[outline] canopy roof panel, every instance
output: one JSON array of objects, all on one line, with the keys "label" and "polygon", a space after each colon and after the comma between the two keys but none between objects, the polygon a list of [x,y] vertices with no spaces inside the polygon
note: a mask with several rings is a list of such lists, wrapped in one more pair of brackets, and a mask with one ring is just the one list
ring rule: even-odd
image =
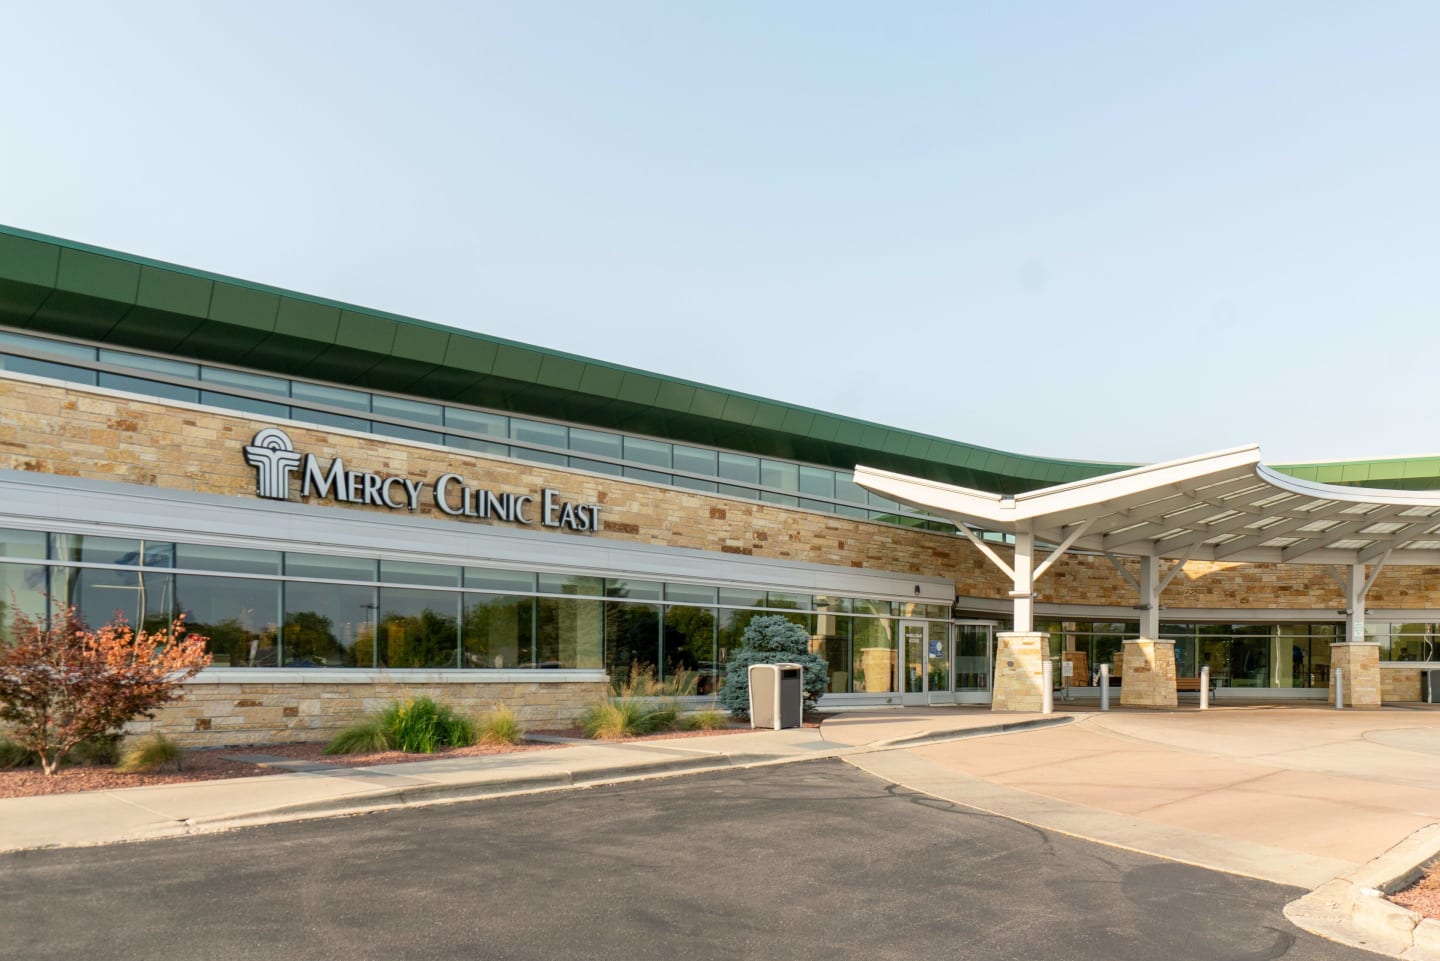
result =
[{"label": "canopy roof panel", "polygon": [[1250,446],[1104,475],[1014,495],[993,494],[863,466],[855,468],[855,480],[861,487],[967,526],[1009,533],[1031,533],[1046,542],[1117,554],[1256,563],[1357,564],[1384,560],[1388,564],[1440,565],[1440,492],[1385,490],[1322,483],[1294,478],[1262,464],[1258,447]]}]

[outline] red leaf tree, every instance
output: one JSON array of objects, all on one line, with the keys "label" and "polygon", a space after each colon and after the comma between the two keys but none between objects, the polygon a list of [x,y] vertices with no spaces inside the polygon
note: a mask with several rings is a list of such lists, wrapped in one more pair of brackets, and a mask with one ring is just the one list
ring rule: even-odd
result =
[{"label": "red leaf tree", "polygon": [[184,631],[183,615],[165,631],[135,631],[122,617],[96,631],[89,630],[73,607],[55,613],[49,626],[18,612],[13,619],[13,642],[0,644],[0,721],[7,722],[17,743],[38,754],[46,775],[53,775],[66,755],[81,741],[120,732],[126,723],[138,717],[152,717],[157,707],[183,697],[182,683],[211,663],[204,637]]}]

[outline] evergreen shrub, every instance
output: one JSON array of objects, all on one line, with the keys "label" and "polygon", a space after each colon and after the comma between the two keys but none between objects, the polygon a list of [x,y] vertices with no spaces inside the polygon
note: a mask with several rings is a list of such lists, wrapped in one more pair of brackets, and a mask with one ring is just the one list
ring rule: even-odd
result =
[{"label": "evergreen shrub", "polygon": [[796,663],[804,668],[804,707],[811,710],[829,685],[828,666],[823,657],[809,652],[809,634],[804,628],[781,615],[767,615],[753,618],[741,635],[741,647],[731,653],[726,668],[725,682],[720,692],[719,701],[735,718],[749,718],[749,666],[756,664]]}]

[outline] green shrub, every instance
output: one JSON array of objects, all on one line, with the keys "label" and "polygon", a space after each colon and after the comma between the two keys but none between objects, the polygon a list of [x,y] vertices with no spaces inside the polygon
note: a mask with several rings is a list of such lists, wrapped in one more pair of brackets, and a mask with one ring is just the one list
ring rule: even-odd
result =
[{"label": "green shrub", "polygon": [[804,668],[804,707],[810,709],[827,688],[829,681],[828,663],[820,655],[809,653],[809,634],[805,628],[779,615],[754,617],[743,631],[740,648],[732,653],[727,663],[725,681],[718,700],[735,718],[749,717],[748,668],[755,664],[798,663]]},{"label": "green shrub", "polygon": [[183,750],[177,743],[161,734],[155,734],[141,739],[132,744],[126,744],[122,752],[116,770],[126,773],[153,773],[170,766],[178,772],[182,766]]},{"label": "green shrub", "polygon": [[422,697],[403,701],[393,701],[378,713],[344,730],[327,745],[325,754],[372,753],[396,749],[408,753],[433,753],[444,748],[468,746],[476,742],[475,726],[470,720],[428,697]]},{"label": "green shrub", "polygon": [[728,718],[724,711],[712,710],[706,710],[685,715],[681,720],[680,726],[683,730],[692,731],[705,731],[725,729],[728,725]]},{"label": "green shrub", "polygon": [[36,753],[7,738],[0,737],[0,770],[24,766],[30,766],[38,763],[39,759]]},{"label": "green shrub", "polygon": [[122,737],[117,734],[107,734],[90,738],[77,744],[70,752],[66,760],[77,764],[102,766],[117,764],[121,758],[120,742]]},{"label": "green shrub", "polygon": [[393,702],[381,712],[381,722],[396,749],[409,753],[433,753],[443,748],[469,746],[475,743],[474,725],[469,719],[455,713],[451,708],[428,697],[421,697],[402,702]]},{"label": "green shrub", "polygon": [[328,755],[345,754],[362,754],[377,753],[392,750],[393,746],[380,718],[372,716],[343,730],[328,743],[323,752]]},{"label": "green shrub", "polygon": [[680,708],[672,701],[655,702],[633,697],[618,697],[604,700],[588,707],[580,718],[583,734],[589,738],[611,740],[671,730],[675,728]]},{"label": "green shrub", "polygon": [[514,711],[504,705],[500,705],[480,717],[476,727],[477,743],[488,745],[502,745],[515,744],[522,740],[524,733],[523,727]]}]

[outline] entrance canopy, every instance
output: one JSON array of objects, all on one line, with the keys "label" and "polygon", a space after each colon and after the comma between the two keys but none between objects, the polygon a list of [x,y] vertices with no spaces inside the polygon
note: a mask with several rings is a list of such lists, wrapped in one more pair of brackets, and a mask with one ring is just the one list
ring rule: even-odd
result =
[{"label": "entrance canopy", "polygon": [[1045,542],[1107,553],[1166,558],[1263,563],[1364,564],[1388,555],[1388,564],[1440,565],[1440,492],[1367,489],[1303,481],[1274,471],[1260,462],[1259,447],[1251,446],[1119,472],[1011,496],[992,494],[864,467],[855,468],[855,483],[881,495],[928,511],[962,526],[1012,534],[1028,533]]},{"label": "entrance canopy", "polygon": [[[1015,495],[998,495],[861,466],[855,469],[855,483],[883,496],[930,512],[954,523],[986,557],[1014,581],[1015,631],[1030,631],[1034,582],[1065,552],[1076,548],[1107,554],[1140,594],[1143,636],[1156,637],[1160,593],[1187,560],[1347,566],[1349,575],[1337,578],[1344,596],[1351,640],[1363,640],[1364,597],[1384,564],[1440,565],[1440,492],[1368,489],[1304,481],[1265,467],[1255,445],[1123,471]],[[995,531],[1015,536],[1014,562],[1003,559],[978,531]],[[1142,558],[1140,579],[1118,563],[1117,554]],[[1034,565],[1037,541],[1054,545],[1039,566]],[[1162,558],[1176,561],[1162,579],[1158,570]]]}]

